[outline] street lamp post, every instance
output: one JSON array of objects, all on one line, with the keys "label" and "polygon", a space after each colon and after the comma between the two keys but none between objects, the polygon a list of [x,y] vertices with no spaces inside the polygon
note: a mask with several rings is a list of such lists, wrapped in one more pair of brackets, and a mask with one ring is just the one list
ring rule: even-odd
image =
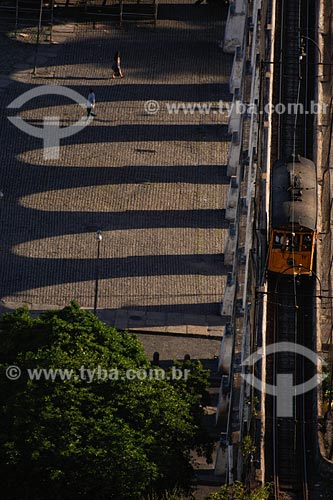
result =
[{"label": "street lamp post", "polygon": [[103,231],[99,230],[96,232],[97,248],[97,252],[96,271],[95,286],[94,307],[94,314],[96,315],[98,299],[98,294],[99,274],[99,267],[100,251],[100,247],[102,239],[102,232]]},{"label": "street lamp post", "polygon": [[[304,35],[301,35],[301,42],[303,46],[303,39],[305,39],[311,41],[316,47],[318,51],[320,58],[320,63],[318,64],[322,65],[323,63],[323,59],[322,52],[317,42],[313,39],[308,36]],[[306,53],[302,54],[302,55],[306,56],[307,55]]]},{"label": "street lamp post", "polygon": [[43,6],[43,0],[40,0],[39,17],[37,29],[37,33],[35,49],[35,55],[34,62],[33,75],[36,75],[37,61],[39,45],[40,40],[40,36],[42,28],[42,24]]}]

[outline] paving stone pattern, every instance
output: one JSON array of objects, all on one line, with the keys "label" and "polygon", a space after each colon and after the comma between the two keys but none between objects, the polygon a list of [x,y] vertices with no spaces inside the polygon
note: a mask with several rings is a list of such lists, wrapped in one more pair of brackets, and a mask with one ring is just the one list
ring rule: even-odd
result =
[{"label": "paving stone pattern", "polygon": [[[1,132],[0,137],[1,189],[4,195],[0,202],[1,226],[1,297],[3,304],[41,304],[64,305],[74,298],[84,307],[93,307],[96,272],[99,276],[98,307],[197,314],[216,314],[222,297],[227,269],[223,263],[223,251],[227,229],[224,213],[228,186],[225,167],[228,153],[227,118],[217,111],[218,100],[230,101],[228,84],[233,57],[223,54],[217,42],[222,39],[224,25],[222,13],[205,5],[178,5],[174,2],[160,6],[160,19],[157,26],[130,24],[120,28],[115,24],[98,24],[94,31],[90,23],[78,24],[70,37],[66,32],[61,47],[43,47],[38,64],[39,79],[24,67],[12,76],[13,82],[0,93]],[[65,85],[86,97],[90,87],[95,88],[97,117],[82,132],[62,140],[59,160],[43,159],[42,141],[18,130],[7,120],[7,116],[17,115],[35,126],[42,126],[44,116],[60,116],[62,126],[67,126],[85,115],[85,110],[65,97],[52,95],[32,100],[16,111],[5,109],[12,100],[28,90],[42,84]],[[210,114],[167,114],[166,103],[214,102],[215,108]],[[121,50],[124,79],[111,80],[111,65],[115,50]],[[148,115],[143,104],[148,100],[157,100],[161,110],[156,114]],[[98,262],[96,229],[104,231]]]}]

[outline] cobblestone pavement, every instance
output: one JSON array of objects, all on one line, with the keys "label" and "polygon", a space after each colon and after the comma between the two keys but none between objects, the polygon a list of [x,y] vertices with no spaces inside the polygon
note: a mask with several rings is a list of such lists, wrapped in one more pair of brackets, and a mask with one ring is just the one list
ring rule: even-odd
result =
[{"label": "cobblestone pavement", "polygon": [[[96,229],[103,231],[99,264],[99,307],[198,314],[216,314],[221,301],[227,268],[222,264],[227,225],[224,215],[228,185],[226,170],[228,147],[226,119],[217,109],[218,100],[229,101],[228,84],[233,57],[223,54],[217,42],[223,38],[222,13],[205,5],[194,6],[190,1],[187,5],[161,5],[157,29],[147,25],[98,25],[95,31],[89,24],[78,26],[75,35],[66,41],[52,58],[47,59],[47,49],[43,49],[39,63],[41,75],[55,75],[54,79],[44,78],[33,79],[28,70],[14,74],[15,81],[0,94],[1,130],[0,141],[1,189],[5,196],[0,200],[1,222],[1,298],[3,302],[64,305],[74,298],[84,307],[93,306],[97,263]],[[64,127],[83,116],[85,111],[77,104],[57,94],[28,101],[19,111],[5,109],[12,100],[35,85],[50,84],[70,87],[86,97],[91,86],[96,90],[97,116],[82,132],[62,140],[59,160],[43,160],[42,141],[17,130],[5,117],[17,114],[35,126],[42,125],[44,116],[59,116]],[[216,108],[209,114],[167,114],[166,102],[213,102]],[[125,79],[111,80],[111,65],[115,50],[121,50]],[[150,115],[145,112],[144,102],[151,99],[160,102],[160,113]]]}]

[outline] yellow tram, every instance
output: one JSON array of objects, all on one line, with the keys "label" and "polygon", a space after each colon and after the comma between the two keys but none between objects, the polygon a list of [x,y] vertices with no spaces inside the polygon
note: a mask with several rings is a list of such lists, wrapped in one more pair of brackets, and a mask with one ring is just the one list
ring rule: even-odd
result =
[{"label": "yellow tram", "polygon": [[287,163],[279,160],[273,165],[271,180],[271,219],[268,270],[271,272],[288,275],[293,274],[311,274],[313,266],[315,242],[316,238],[317,208],[317,188],[315,164],[310,160],[299,156],[297,160]]}]

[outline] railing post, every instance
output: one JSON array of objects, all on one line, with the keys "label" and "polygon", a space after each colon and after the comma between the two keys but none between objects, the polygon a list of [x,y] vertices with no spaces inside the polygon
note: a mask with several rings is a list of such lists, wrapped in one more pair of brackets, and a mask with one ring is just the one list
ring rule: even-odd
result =
[{"label": "railing post", "polygon": [[120,0],[120,26],[122,26],[123,18],[123,0]]}]

